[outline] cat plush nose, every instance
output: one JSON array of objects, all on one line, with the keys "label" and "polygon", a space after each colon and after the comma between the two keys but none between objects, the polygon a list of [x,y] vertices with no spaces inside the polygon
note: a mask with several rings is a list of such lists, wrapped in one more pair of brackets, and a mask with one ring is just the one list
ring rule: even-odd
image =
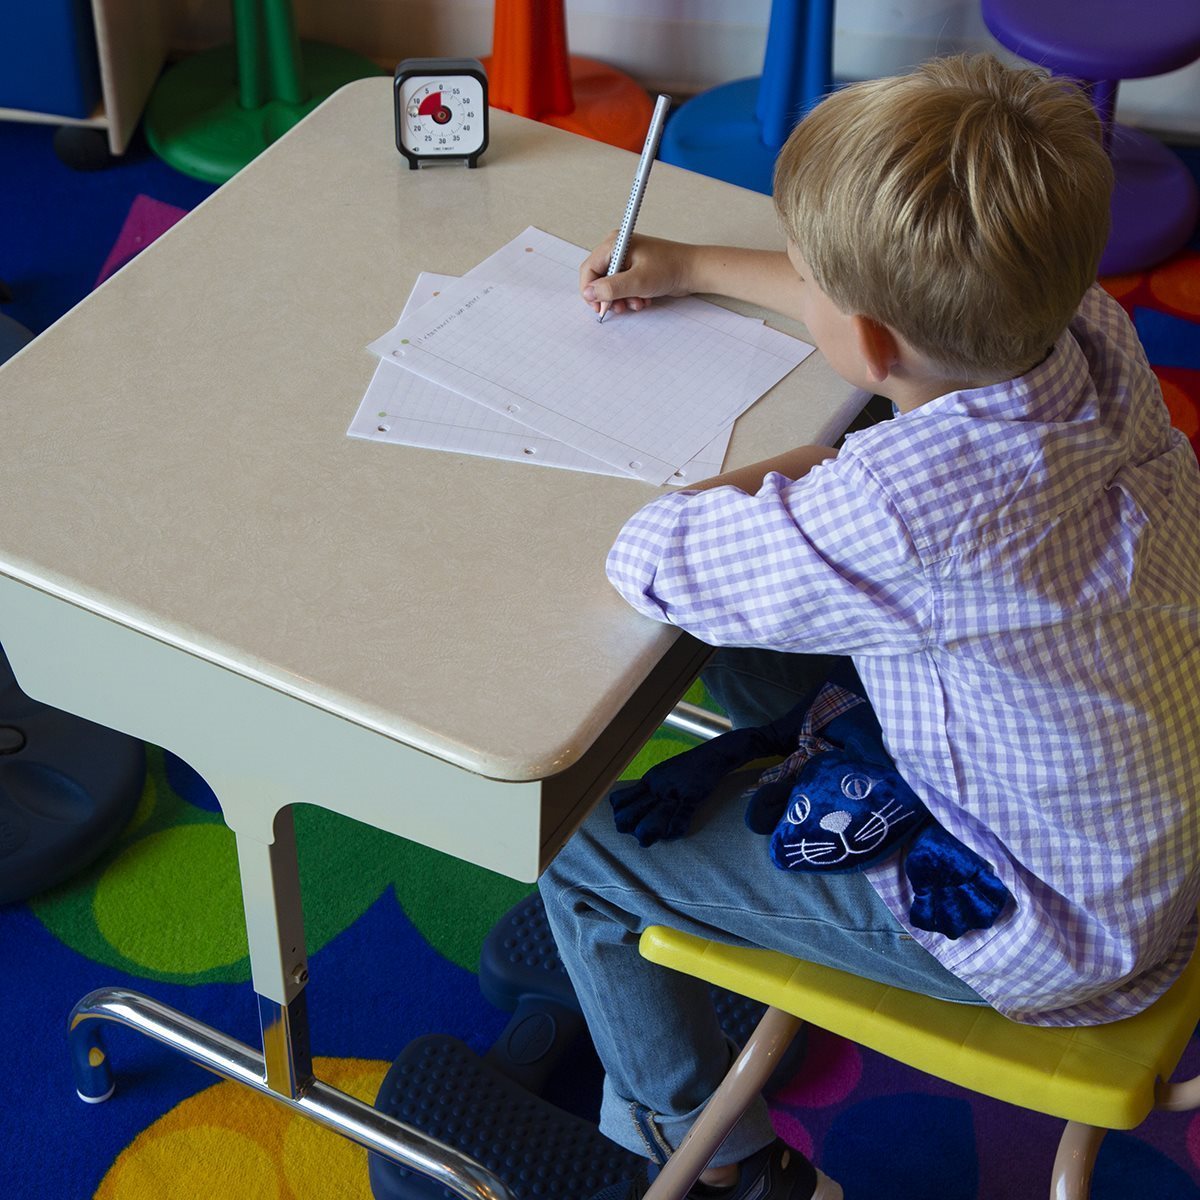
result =
[{"label": "cat plush nose", "polygon": [[849,813],[840,810],[829,813],[819,821],[819,828],[830,832],[841,833],[849,826],[852,818]]}]

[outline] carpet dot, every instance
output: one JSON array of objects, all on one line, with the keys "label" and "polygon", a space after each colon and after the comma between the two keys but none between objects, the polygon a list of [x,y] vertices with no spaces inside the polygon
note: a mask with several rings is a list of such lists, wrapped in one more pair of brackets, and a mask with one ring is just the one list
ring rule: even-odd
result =
[{"label": "carpet dot", "polygon": [[811,1160],[814,1155],[814,1145],[812,1136],[806,1127],[793,1113],[772,1108],[771,1121],[777,1135],[790,1146]]},{"label": "carpet dot", "polygon": [[[372,1200],[365,1149],[243,1086],[222,1080],[181,1102],[141,1132],[117,1158],[95,1194],[95,1200],[193,1200],[199,1197],[251,1197],[263,1200]],[[372,1103],[389,1064],[372,1060],[320,1058],[313,1063],[318,1079],[365,1102]]]},{"label": "carpet dot", "polygon": [[[283,1168],[287,1182],[296,1196],[304,1196],[315,1179],[337,1179],[345,1181],[349,1194],[356,1195],[360,1185],[364,1196],[371,1194],[366,1182],[367,1170],[366,1153],[363,1148],[305,1118],[293,1115],[287,1117],[283,1135]],[[384,1064],[364,1063],[340,1063],[334,1070],[337,1088],[368,1104],[373,1104],[384,1074]]]},{"label": "carpet dot", "polygon": [[217,813],[221,811],[219,803],[211,788],[192,767],[169,751],[164,751],[163,757],[166,774],[171,787],[182,799],[203,810]]},{"label": "carpet dot", "polygon": [[98,929],[111,946],[130,960],[153,970],[172,972],[198,972],[232,964],[246,956],[247,949],[234,839],[226,827],[209,824],[180,826],[140,839],[113,861],[98,882],[92,904]]},{"label": "carpet dot", "polygon": [[1136,291],[1146,279],[1144,273],[1136,272],[1131,274],[1105,276],[1100,281],[1102,287],[1116,299],[1120,300]]},{"label": "carpet dot", "polygon": [[[972,1106],[963,1099],[912,1093],[876,1097],[849,1106],[837,1114],[822,1144],[822,1168],[842,1185],[847,1197],[885,1197],[894,1200],[979,1200],[979,1171]],[[1003,1196],[1003,1181],[997,1180],[992,1195]]]},{"label": "carpet dot", "polygon": [[152,773],[148,771],[136,811],[121,835],[127,837],[143,826],[155,813],[159,804],[159,797],[158,788]]},{"label": "carpet dot", "polygon": [[204,1196],[251,1196],[258,1200],[279,1200],[281,1195],[277,1167],[265,1149],[253,1139],[228,1128],[199,1125],[164,1133],[151,1126],[119,1157],[96,1193],[96,1200],[189,1200]]},{"label": "carpet dot", "polygon": [[1187,1128],[1186,1143],[1189,1156],[1193,1164],[1200,1168],[1200,1114],[1196,1114],[1190,1120]]},{"label": "carpet dot", "polygon": [[838,1104],[851,1094],[860,1081],[863,1068],[862,1054],[858,1046],[846,1039],[811,1026],[808,1031],[808,1046],[803,1064],[792,1080],[773,1097],[773,1102],[804,1108],[823,1108]]},{"label": "carpet dot", "polygon": [[1126,1200],[1132,1196],[1150,1197],[1154,1200],[1196,1200],[1198,1190],[1186,1171],[1160,1149],[1129,1133],[1114,1131],[1106,1136],[1097,1156],[1091,1190],[1091,1200]]},{"label": "carpet dot", "polygon": [[1181,431],[1190,439],[1200,433],[1200,411],[1195,400],[1182,388],[1173,382],[1159,378],[1165,403],[1169,412],[1172,425]]},{"label": "carpet dot", "polygon": [[1149,279],[1149,289],[1157,300],[1186,315],[1200,317],[1200,257],[1193,255],[1182,255],[1152,272]]}]

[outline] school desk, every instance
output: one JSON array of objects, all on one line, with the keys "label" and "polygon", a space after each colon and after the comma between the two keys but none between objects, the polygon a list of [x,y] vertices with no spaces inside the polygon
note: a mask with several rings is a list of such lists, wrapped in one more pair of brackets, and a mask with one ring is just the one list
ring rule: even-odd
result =
[{"label": "school desk", "polygon": [[[313,803],[525,881],[536,876],[689,685],[709,651],[695,640],[633,614],[605,581],[604,554],[623,520],[656,492],[641,482],[353,440],[345,432],[376,365],[364,346],[394,322],[420,270],[461,274],[531,223],[585,247],[597,243],[621,216],[636,158],[630,153],[497,111],[482,166],[411,170],[394,147],[390,80],[349,84],[0,370],[4,433],[0,441],[0,640],[29,695],[172,750],[208,780],[236,837],[252,968],[262,1024],[261,1052],[139,994],[107,989],[84,998],[70,1019],[86,1090],[103,1091],[97,1030],[105,1019],[135,1027],[221,1075],[241,1081],[467,1196],[504,1196],[503,1186],[461,1157],[312,1078],[304,1005],[307,970],[291,806]],[[640,232],[766,247],[783,245],[768,198],[658,163],[639,220]],[[749,462],[800,442],[835,439],[862,401],[814,354],[738,422],[728,464]]]}]

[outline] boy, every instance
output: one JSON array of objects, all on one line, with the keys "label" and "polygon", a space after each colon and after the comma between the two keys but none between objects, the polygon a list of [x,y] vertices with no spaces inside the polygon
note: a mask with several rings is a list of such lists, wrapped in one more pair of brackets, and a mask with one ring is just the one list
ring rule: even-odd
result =
[{"label": "boy", "polygon": [[[606,279],[607,243],[581,269],[583,299],[629,314],[662,295],[720,291],[797,317],[841,376],[894,402],[896,418],[848,437],[841,452],[810,446],[653,501],[626,524],[609,556],[609,579],[637,610],[721,646],[851,656],[899,773],[946,831],[991,865],[1012,896],[993,924],[952,940],[907,922],[912,893],[896,855],[859,873],[821,874],[776,870],[741,818],[746,775],[720,783],[683,838],[643,848],[613,830],[609,811],[597,811],[542,877],[547,914],[607,1072],[601,1126],[610,1137],[660,1163],[679,1142],[730,1061],[703,985],[641,961],[636,937],[654,921],[738,944],[761,945],[954,1001],[990,1004],[1016,1020],[1054,1025],[1098,1023],[1134,1014],[1157,998],[1181,970],[1195,943],[1200,839],[1193,793],[1200,770],[1200,472],[1188,443],[1172,429],[1155,380],[1124,314],[1093,282],[1107,234],[1111,173],[1091,107],[1074,87],[984,56],[933,61],[911,75],[849,87],[828,97],[798,126],[778,159],[774,198],[789,241],[786,254],[635,240],[626,271]],[[693,1193],[793,1200],[838,1198],[841,1189],[776,1140],[761,1103],[730,1134]]]}]

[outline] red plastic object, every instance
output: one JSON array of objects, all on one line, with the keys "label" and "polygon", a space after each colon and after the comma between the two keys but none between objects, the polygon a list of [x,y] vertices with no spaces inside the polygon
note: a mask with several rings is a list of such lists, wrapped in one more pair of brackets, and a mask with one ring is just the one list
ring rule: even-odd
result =
[{"label": "red plastic object", "polygon": [[642,148],[654,105],[647,92],[626,74],[595,60],[572,56],[568,52],[563,0],[495,0],[493,54],[483,60],[489,77],[489,100],[494,107],[636,152]]}]

